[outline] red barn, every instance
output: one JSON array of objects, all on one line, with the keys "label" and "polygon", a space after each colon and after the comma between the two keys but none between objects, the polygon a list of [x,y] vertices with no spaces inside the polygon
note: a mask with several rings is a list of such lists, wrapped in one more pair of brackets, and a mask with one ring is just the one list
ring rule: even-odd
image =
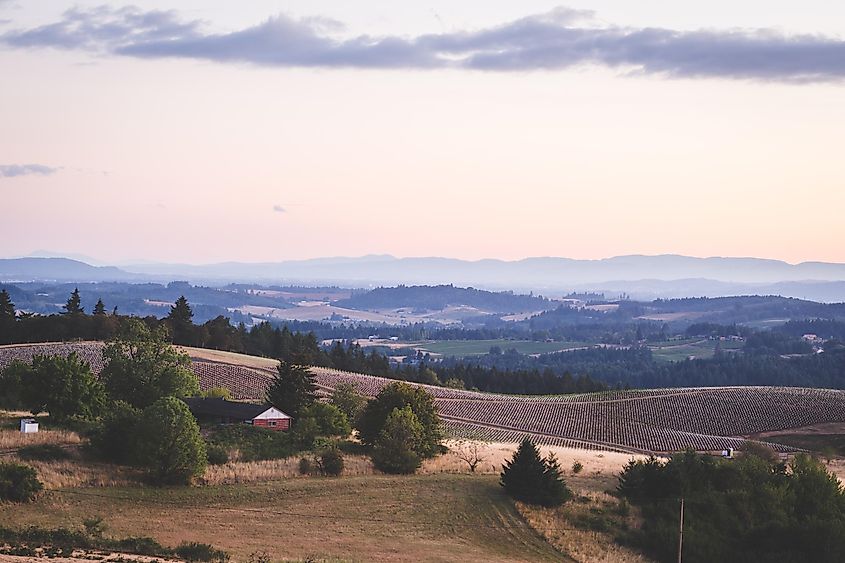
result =
[{"label": "red barn", "polygon": [[290,428],[292,418],[288,415],[270,405],[263,405],[239,402],[216,398],[200,398],[195,397],[183,399],[198,421],[222,424],[232,424],[243,423],[275,430],[286,430]]}]

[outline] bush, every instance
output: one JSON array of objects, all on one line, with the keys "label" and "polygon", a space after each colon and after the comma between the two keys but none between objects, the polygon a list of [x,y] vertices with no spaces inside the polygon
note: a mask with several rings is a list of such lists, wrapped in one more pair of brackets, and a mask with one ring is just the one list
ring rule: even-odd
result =
[{"label": "bush", "polygon": [[296,424],[301,425],[308,419],[313,419],[317,426],[319,436],[338,436],[347,437],[351,432],[351,427],[348,419],[345,413],[338,407],[332,404],[315,402],[303,410],[302,415]]},{"label": "bush", "polygon": [[323,475],[338,476],[342,474],[344,467],[344,459],[340,450],[335,447],[331,447],[324,450],[320,453],[317,459],[317,464],[320,471]]},{"label": "bush", "polygon": [[407,407],[411,410],[415,417],[419,426],[420,434],[414,441],[414,454],[420,458],[429,458],[437,455],[442,437],[440,426],[440,420],[431,394],[421,387],[413,387],[403,382],[396,382],[388,385],[381,390],[375,399],[369,402],[360,417],[358,427],[361,439],[366,445],[375,446],[379,439],[388,419],[395,410]]},{"label": "bush", "polygon": [[189,562],[225,562],[229,560],[229,556],[226,552],[214,548],[208,544],[193,542],[180,544],[174,551],[177,555]]},{"label": "bush", "polygon": [[309,475],[313,472],[314,468],[313,463],[311,459],[307,457],[302,457],[299,461],[299,473],[303,475]]},{"label": "bush", "polygon": [[575,474],[579,474],[583,469],[583,464],[579,461],[575,461],[572,466],[572,472]]},{"label": "bush", "polygon": [[116,401],[107,407],[106,413],[97,429],[92,434],[90,441],[91,447],[97,456],[104,460],[119,464],[133,465],[137,463],[136,448],[137,427],[140,419],[141,412],[130,404],[122,401]]},{"label": "bush", "polygon": [[71,456],[69,452],[56,444],[41,444],[37,445],[27,446],[18,450],[18,457],[27,461],[52,461],[69,459]]},{"label": "bush", "polygon": [[38,480],[36,471],[32,468],[28,466],[19,464],[2,462],[0,465],[0,500],[16,502],[28,502],[34,499],[43,488],[43,484]]},{"label": "bush", "polygon": [[219,445],[214,444],[210,444],[206,446],[207,456],[207,460],[210,465],[221,465],[225,464],[229,461],[229,457],[227,449]]},{"label": "bush", "polygon": [[291,433],[275,431],[244,424],[226,426],[215,429],[209,440],[209,444],[219,446],[229,450],[238,449],[240,453],[240,459],[244,461],[252,461],[287,458],[296,453]]}]

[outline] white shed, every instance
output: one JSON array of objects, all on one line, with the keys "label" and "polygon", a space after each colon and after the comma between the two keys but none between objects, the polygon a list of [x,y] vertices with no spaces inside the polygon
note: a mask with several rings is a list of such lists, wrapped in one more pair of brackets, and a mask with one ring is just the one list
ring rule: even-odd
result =
[{"label": "white shed", "polygon": [[32,417],[27,419],[20,419],[20,433],[37,433],[39,429],[39,425]]}]

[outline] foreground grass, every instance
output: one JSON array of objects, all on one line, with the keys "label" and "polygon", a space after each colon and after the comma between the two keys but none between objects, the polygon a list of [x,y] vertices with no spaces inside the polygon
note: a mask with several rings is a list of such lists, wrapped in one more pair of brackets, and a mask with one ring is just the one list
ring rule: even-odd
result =
[{"label": "foreground grass", "polygon": [[235,561],[246,561],[253,552],[265,551],[273,561],[317,556],[366,561],[416,560],[437,561],[532,561],[559,560],[563,558],[527,524],[501,490],[494,476],[441,475],[399,476],[369,476],[328,479],[299,479],[262,483],[191,488],[80,488],[51,491],[30,505],[0,505],[0,521],[19,522],[45,527],[81,528],[84,518],[102,517],[110,535],[147,535],[166,545],[192,541],[212,544],[231,553]]}]

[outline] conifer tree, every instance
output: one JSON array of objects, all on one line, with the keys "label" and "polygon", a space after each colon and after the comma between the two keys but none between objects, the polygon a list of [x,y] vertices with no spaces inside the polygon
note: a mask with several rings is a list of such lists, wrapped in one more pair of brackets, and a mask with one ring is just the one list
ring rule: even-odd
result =
[{"label": "conifer tree", "polygon": [[78,288],[75,288],[68,299],[66,305],[64,306],[65,312],[62,314],[75,315],[79,315],[84,314],[84,310],[81,306],[81,300]]},{"label": "conifer tree", "polygon": [[285,361],[280,361],[277,371],[266,393],[266,399],[268,403],[296,419],[301,415],[304,410],[316,400],[316,387],[313,381],[313,377],[307,367],[293,364]]},{"label": "conifer tree", "polygon": [[15,320],[15,307],[7,290],[5,289],[0,290],[0,320]]},{"label": "conifer tree", "polygon": [[512,498],[529,503],[548,507],[560,505],[571,497],[571,492],[566,485],[562,477],[562,471],[554,454],[550,454],[547,458],[541,459],[539,449],[531,440],[526,438],[522,442],[510,461],[505,462],[501,475],[500,484]]},{"label": "conifer tree", "polygon": [[172,331],[172,340],[175,344],[186,345],[190,345],[195,344],[194,339],[194,326],[192,321],[193,315],[192,309],[184,295],[181,295],[175,302],[171,309],[167,319]]},{"label": "conifer tree", "polygon": [[102,299],[98,299],[98,300],[93,310],[93,315],[98,316],[102,316],[106,314],[105,307],[103,302]]}]

